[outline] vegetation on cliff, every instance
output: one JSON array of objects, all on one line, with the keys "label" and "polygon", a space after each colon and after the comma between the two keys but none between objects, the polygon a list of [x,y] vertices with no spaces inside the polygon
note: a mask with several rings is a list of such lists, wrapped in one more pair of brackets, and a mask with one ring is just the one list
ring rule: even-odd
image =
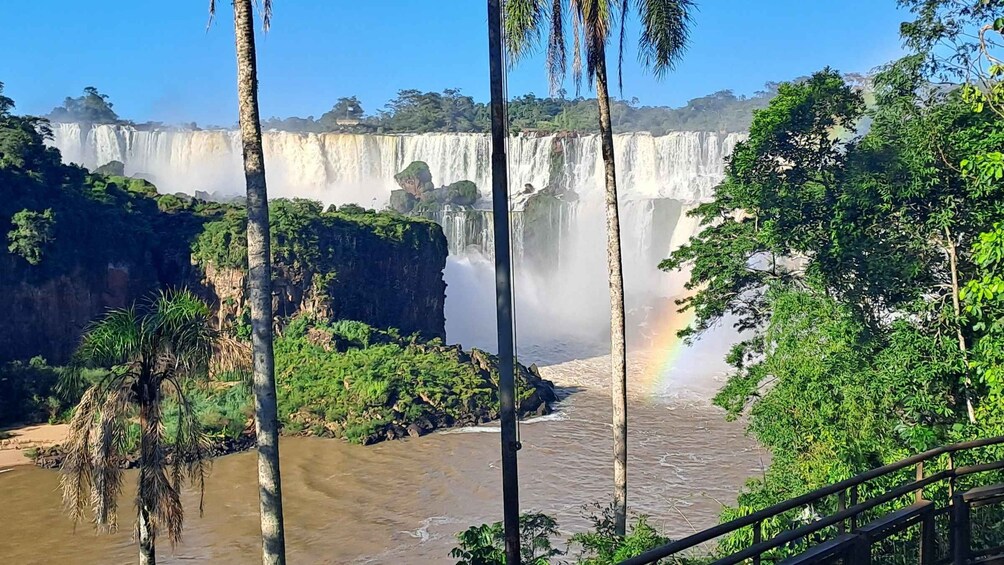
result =
[{"label": "vegetation on cliff", "polygon": [[[714,200],[696,209],[704,230],[662,264],[668,270],[690,266],[693,295],[681,304],[696,313],[697,323],[683,334],[692,338],[728,316],[747,334],[728,357],[736,370],[714,401],[735,417],[748,416],[750,431],[773,455],[765,476],[752,480],[723,519],[730,519],[920,451],[966,439],[999,435],[1004,427],[1000,355],[1001,221],[1004,217],[1000,148],[1004,143],[1004,113],[994,109],[1002,98],[999,79],[1004,67],[994,66],[982,88],[930,89],[928,83],[957,66],[938,59],[938,41],[958,42],[957,58],[982,57],[980,47],[952,30],[976,28],[991,20],[990,34],[1004,31],[1001,8],[995,4],[960,11],[958,2],[918,1],[903,2],[917,9],[918,21],[903,28],[907,42],[920,51],[888,67],[875,79],[875,106],[867,110],[861,95],[832,70],[823,70],[801,84],[783,84],[767,109],[756,114],[748,140],[737,146]],[[749,531],[725,541],[724,548],[734,550],[752,543]],[[790,526],[779,521],[765,525],[765,537]],[[869,128],[854,131],[868,118]]]}]

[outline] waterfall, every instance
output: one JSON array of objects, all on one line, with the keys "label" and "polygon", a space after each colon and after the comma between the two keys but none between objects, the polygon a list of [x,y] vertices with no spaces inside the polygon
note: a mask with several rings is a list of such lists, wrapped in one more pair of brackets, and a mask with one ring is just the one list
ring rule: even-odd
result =
[{"label": "waterfall", "polygon": [[[493,278],[489,275],[494,226],[490,206],[490,138],[484,134],[432,134],[410,135],[268,132],[263,137],[270,197],[306,197],[335,205],[350,203],[380,209],[387,205],[391,191],[398,188],[392,177],[413,161],[426,161],[438,186],[469,179],[477,184],[483,201],[474,209],[444,208],[437,217],[449,242],[447,329],[450,340],[494,347]],[[598,135],[514,135],[509,141],[513,234],[520,340],[599,339],[607,329],[608,302],[605,269],[605,234],[602,162]],[[681,294],[684,276],[663,274],[655,266],[698,230],[698,224],[686,212],[711,197],[714,186],[723,178],[725,161],[743,135],[702,132],[675,132],[660,137],[640,132],[614,136],[621,214],[624,267],[628,304],[635,308]],[[225,195],[243,193],[244,182],[239,131],[222,130],[139,130],[126,126],[55,123],[51,144],[60,150],[65,161],[93,168],[114,160],[124,162],[126,174],[151,179],[163,193],[206,191]],[[574,191],[577,200],[530,213],[524,209],[528,196],[545,187]]]}]

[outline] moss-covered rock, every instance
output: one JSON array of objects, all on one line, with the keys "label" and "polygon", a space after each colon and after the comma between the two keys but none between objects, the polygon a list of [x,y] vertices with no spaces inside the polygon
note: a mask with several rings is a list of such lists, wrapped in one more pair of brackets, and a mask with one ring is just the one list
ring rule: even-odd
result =
[{"label": "moss-covered rock", "polygon": [[446,186],[446,201],[451,204],[462,206],[471,206],[475,204],[479,197],[479,192],[475,183],[468,180],[461,180]]},{"label": "moss-covered rock", "polygon": [[408,214],[412,212],[419,201],[418,198],[409,192],[403,189],[391,191],[389,202],[389,207],[393,210],[403,214]]},{"label": "moss-covered rock", "polygon": [[432,176],[427,163],[420,161],[416,161],[409,164],[405,169],[394,176],[395,180],[402,189],[419,198],[423,192],[433,189]]},{"label": "moss-covered rock", "polygon": [[125,167],[123,162],[114,160],[96,168],[93,172],[95,174],[111,176],[125,176]]},{"label": "moss-covered rock", "polygon": [[[444,346],[439,341],[425,342],[402,338],[394,332],[381,331],[356,322],[317,324],[302,316],[290,324],[276,344],[279,412],[285,432],[337,437],[364,444],[426,433],[443,428],[484,423],[498,418],[498,358],[478,350],[465,352],[458,346]],[[518,381],[518,410],[520,415],[547,414],[557,399],[552,383],[541,378],[535,368],[520,367]]]}]

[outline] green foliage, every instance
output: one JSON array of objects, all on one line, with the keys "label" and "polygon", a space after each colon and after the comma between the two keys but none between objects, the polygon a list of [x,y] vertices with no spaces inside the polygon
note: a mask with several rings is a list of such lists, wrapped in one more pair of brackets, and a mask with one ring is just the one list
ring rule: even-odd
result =
[{"label": "green foliage", "polygon": [[384,439],[385,434],[401,434],[410,424],[420,424],[428,429],[462,422],[475,423],[496,417],[497,391],[490,376],[471,363],[470,358],[457,348],[410,344],[389,332],[379,331],[360,322],[342,321],[328,326],[301,317],[293,320],[275,344],[279,413],[284,426],[309,427],[320,423],[324,435],[343,437],[355,443],[370,443]]},{"label": "green foliage", "polygon": [[[457,534],[458,546],[451,550],[450,556],[458,560],[456,565],[505,565],[504,529],[500,521],[471,527]],[[551,538],[558,535],[557,522],[554,518],[542,513],[524,513],[519,517],[521,549],[521,563],[529,565],[548,565],[553,558],[564,554],[552,546]]]},{"label": "green foliage", "polygon": [[668,543],[668,538],[662,536],[649,524],[647,516],[639,516],[624,536],[617,535],[615,527],[615,509],[611,504],[590,517],[594,528],[590,531],[573,534],[570,542],[580,547],[578,563],[586,565],[614,565],[622,561],[639,555],[651,549]]},{"label": "green foliage", "polygon": [[[349,117],[351,121],[359,118],[361,124],[346,126],[336,124],[336,119],[344,119],[345,104],[355,98],[341,98],[333,109],[318,119],[293,117],[284,119],[272,118],[262,123],[264,128],[290,131],[319,132],[350,130],[404,133],[451,132],[488,132],[490,114],[487,105],[460,94],[459,90],[451,89],[441,93],[404,90],[381,112],[374,116]],[[673,131],[696,131],[741,132],[749,129],[754,110],[763,108],[776,93],[778,83],[770,82],[751,96],[738,95],[728,89],[693,99],[680,108],[641,105],[637,99],[611,101],[612,128],[617,132],[648,132],[660,136]],[[569,132],[594,133],[598,132],[598,114],[595,98],[567,98],[562,91],[562,96],[541,98],[531,94],[515,97],[509,102],[508,113],[512,131]]]},{"label": "green foliage", "polygon": [[89,86],[84,89],[83,95],[77,98],[67,97],[64,101],[63,105],[55,108],[50,113],[48,118],[54,121],[63,122],[76,122],[100,124],[112,124],[119,123],[119,119],[116,113],[112,110],[113,104],[108,101],[110,97],[101,93],[94,87]]},{"label": "green foliage", "polygon": [[14,227],[8,234],[8,251],[21,257],[31,265],[37,265],[41,262],[46,246],[53,241],[53,226],[55,221],[51,209],[47,209],[40,213],[29,210],[21,210],[13,215],[11,222]]},{"label": "green foliage", "polygon": [[2,280],[26,271],[14,268],[13,257],[19,257],[36,266],[29,274],[36,282],[68,274],[78,268],[86,274],[106,271],[108,264],[128,264],[139,265],[149,262],[149,250],[170,248],[186,237],[172,217],[161,216],[152,197],[157,191],[149,182],[139,179],[88,174],[81,168],[61,163],[59,152],[45,145],[45,139],[50,134],[47,121],[28,116],[15,116],[9,113],[11,105],[5,105],[7,109],[0,116],[0,233],[7,234],[10,254],[0,253]]},{"label": "green foliage", "polygon": [[[1004,143],[1004,116],[980,111],[963,91],[928,88],[923,60],[912,56],[889,67],[875,78],[875,106],[866,111],[861,95],[828,69],[799,84],[784,84],[766,109],[756,112],[748,140],[737,146],[713,201],[697,208],[703,230],[661,264],[664,269],[690,268],[689,295],[680,305],[696,312],[696,323],[683,334],[693,337],[727,317],[748,333],[727,357],[736,370],[714,401],[733,417],[746,416],[752,435],[772,453],[771,465],[762,478],[752,480],[723,519],[738,516],[937,445],[998,433],[1004,427],[995,386],[1000,344],[993,335],[1000,315],[995,299],[1004,286],[997,278],[998,245],[1004,235],[986,231],[1004,216],[1004,195],[997,188],[997,152]],[[796,526],[797,516],[784,516],[765,524],[765,537]],[[751,544],[751,533],[745,530],[723,541],[722,550],[733,551]],[[855,126],[869,119],[868,131],[860,135]],[[968,405],[973,405],[975,423],[969,423]]]},{"label": "green foliage", "polygon": [[59,379],[60,369],[49,366],[41,357],[34,357],[28,364],[16,361],[0,365],[0,427],[15,424],[27,424],[55,420],[66,410],[67,405],[55,391],[55,386]]},{"label": "green foliage", "polygon": [[[302,199],[277,199],[270,202],[270,223],[272,242],[273,261],[317,273],[336,273],[335,262],[340,258],[332,254],[344,241],[355,240],[361,245],[380,243],[397,244],[410,249],[418,249],[432,240],[434,244],[439,244],[431,221],[377,212],[350,205],[324,211],[319,202]],[[229,205],[219,218],[206,223],[192,244],[193,258],[202,265],[212,265],[219,268],[244,268],[247,260],[246,237],[246,210]]]}]

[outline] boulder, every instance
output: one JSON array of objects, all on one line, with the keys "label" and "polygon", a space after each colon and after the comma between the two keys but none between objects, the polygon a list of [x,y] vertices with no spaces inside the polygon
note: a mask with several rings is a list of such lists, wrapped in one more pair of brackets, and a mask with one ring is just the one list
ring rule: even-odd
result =
[{"label": "boulder", "polygon": [[420,161],[415,161],[408,165],[405,169],[394,176],[395,180],[402,189],[416,197],[420,197],[422,193],[433,189],[432,176],[427,163]]},{"label": "boulder", "polygon": [[446,191],[446,201],[448,204],[462,206],[471,206],[475,204],[479,197],[479,192],[475,183],[468,180],[461,180],[445,187]]},{"label": "boulder", "polygon": [[98,167],[93,171],[95,174],[99,174],[111,176],[125,176],[125,170],[124,163],[120,161],[114,160]]},{"label": "boulder", "polygon": [[399,189],[391,192],[389,204],[390,208],[402,214],[408,214],[412,212],[419,201],[418,198],[411,193],[404,189]]}]

